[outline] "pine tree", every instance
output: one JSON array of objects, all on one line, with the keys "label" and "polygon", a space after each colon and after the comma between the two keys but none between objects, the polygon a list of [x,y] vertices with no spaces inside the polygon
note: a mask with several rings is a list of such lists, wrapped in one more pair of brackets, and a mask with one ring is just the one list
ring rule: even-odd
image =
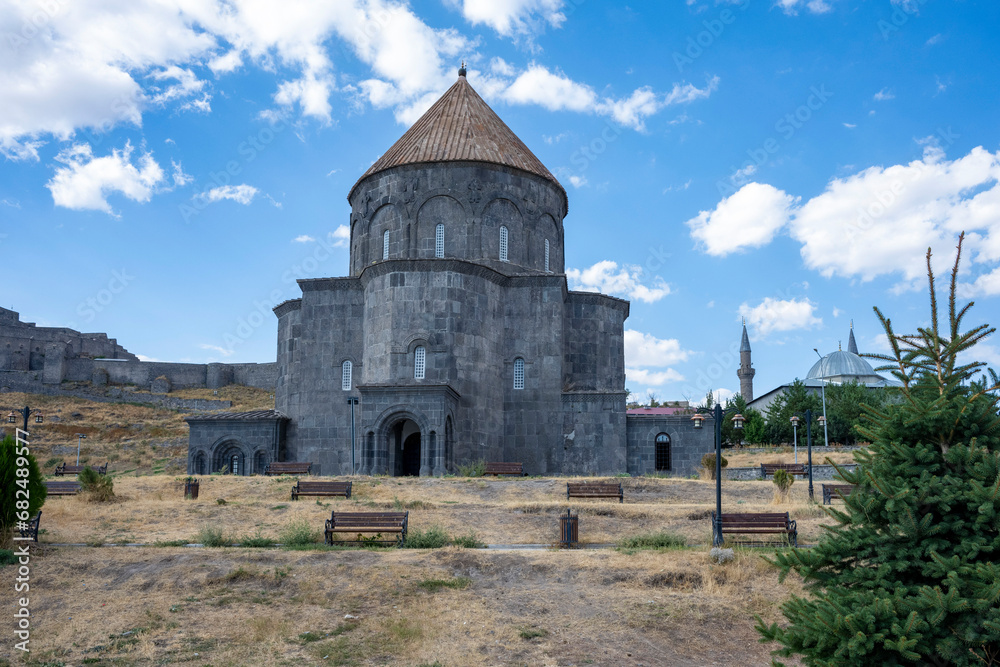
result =
[{"label": "pine tree", "polygon": [[977,362],[962,363],[974,345],[995,331],[984,324],[963,333],[960,326],[972,303],[958,309],[955,302],[961,238],[951,280],[947,332],[939,328],[934,281],[927,252],[932,324],[915,335],[895,335],[890,321],[876,308],[892,348],[892,355],[870,355],[892,364],[878,369],[891,371],[901,383],[901,400],[867,410],[864,436],[872,441],[870,451],[857,453],[858,470],[838,474],[857,487],[840,509],[827,510],[834,521],[815,548],[778,553],[773,560],[783,577],[793,570],[803,577],[809,597],[793,597],[781,607],[789,624],[767,626],[757,618],[761,641],[776,641],[784,646],[773,653],[780,657],[800,655],[804,664],[824,667],[858,665],[1000,665],[1000,422],[998,418],[997,375]]},{"label": "pine tree", "polygon": [[44,503],[47,493],[43,478],[34,456],[18,446],[14,437],[6,436],[0,442],[0,496],[3,500],[0,504],[0,548],[6,548],[10,544],[14,528],[19,520],[18,513],[31,519]]}]

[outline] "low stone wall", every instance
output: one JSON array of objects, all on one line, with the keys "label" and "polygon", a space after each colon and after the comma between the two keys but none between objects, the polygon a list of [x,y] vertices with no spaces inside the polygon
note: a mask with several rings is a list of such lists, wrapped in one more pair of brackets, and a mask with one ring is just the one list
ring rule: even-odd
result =
[{"label": "low stone wall", "polygon": [[[725,468],[723,471],[727,479],[732,480],[761,480],[761,470],[759,466],[754,467],[735,467]],[[827,481],[833,480],[837,469],[833,465],[823,464],[821,465],[813,464],[813,477],[814,481],[818,480]],[[848,471],[853,471],[857,468],[857,464],[845,464],[840,467]],[[796,480],[800,478],[796,475]],[[801,479],[807,479],[803,476]],[[769,477],[767,481],[771,481]]]},{"label": "low stone wall", "polygon": [[96,387],[88,389],[80,388],[68,389],[58,385],[46,385],[37,377],[40,373],[6,371],[0,373],[0,398],[5,393],[15,392],[55,396],[67,396],[81,398],[97,402],[113,403],[135,403],[148,404],[173,410],[202,412],[230,409],[233,403],[227,400],[179,398],[167,395],[156,395],[145,393],[138,393],[119,387]]}]

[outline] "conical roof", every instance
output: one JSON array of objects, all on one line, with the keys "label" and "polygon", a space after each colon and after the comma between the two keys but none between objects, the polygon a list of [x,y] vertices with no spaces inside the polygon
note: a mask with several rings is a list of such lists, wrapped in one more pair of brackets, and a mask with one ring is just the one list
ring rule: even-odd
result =
[{"label": "conical roof", "polygon": [[848,344],[848,352],[858,355],[859,353],[855,338],[853,332],[853,322],[850,332]]},{"label": "conical roof", "polygon": [[743,326],[741,344],[740,348],[740,352],[751,352],[751,349],[747,331],[745,324]]},{"label": "conical roof", "polygon": [[373,174],[401,165],[457,161],[485,162],[515,168],[547,179],[559,188],[565,199],[565,191],[557,180],[541,162],[473,89],[466,79],[464,70],[460,70],[460,75],[457,81],[416,123],[365,172],[352,189],[349,198],[360,183]]}]

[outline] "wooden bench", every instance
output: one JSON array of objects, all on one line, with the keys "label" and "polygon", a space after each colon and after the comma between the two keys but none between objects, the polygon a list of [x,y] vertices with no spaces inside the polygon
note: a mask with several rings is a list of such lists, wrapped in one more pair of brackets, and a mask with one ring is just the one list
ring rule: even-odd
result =
[{"label": "wooden bench", "polygon": [[297,500],[299,496],[322,496],[326,497],[335,496],[351,497],[352,482],[324,481],[303,481],[299,480],[291,492],[291,500]]},{"label": "wooden bench", "polygon": [[[376,542],[403,545],[406,537],[408,520],[408,512],[341,512],[333,511],[330,519],[325,522],[325,542],[329,545],[334,544],[333,537],[334,533],[356,534],[358,539],[349,541],[364,543],[372,543]],[[383,533],[397,536],[390,539],[380,539]],[[361,533],[368,533],[375,534],[370,538],[362,538]]]},{"label": "wooden bench", "polygon": [[512,475],[523,476],[523,463],[504,462],[485,462],[484,475]]},{"label": "wooden bench", "polygon": [[62,496],[77,495],[81,489],[80,483],[76,481],[45,481],[48,496]]},{"label": "wooden bench", "polygon": [[90,467],[96,472],[101,475],[106,475],[108,466],[108,462],[103,466],[71,465],[69,465],[64,462],[55,468],[54,473],[56,476],[77,475],[83,471],[86,467]]},{"label": "wooden bench", "polygon": [[311,466],[311,462],[272,462],[265,465],[264,475],[273,476],[288,474],[297,475],[306,475],[310,474]]},{"label": "wooden bench", "polygon": [[621,483],[605,482],[567,482],[567,499],[572,497],[585,498],[600,498],[604,497],[613,498],[618,498],[623,504],[623,489]]},{"label": "wooden bench", "polygon": [[766,480],[769,475],[773,475],[777,470],[784,470],[792,475],[799,475],[803,476],[808,475],[808,469],[804,464],[766,463],[760,464],[761,470],[761,478]]},{"label": "wooden bench", "polygon": [[[785,534],[793,546],[797,546],[797,530],[796,521],[790,520],[789,513],[721,513],[721,530],[723,537],[727,534]],[[712,511],[713,528],[716,514]]]},{"label": "wooden bench", "polygon": [[18,528],[21,538],[28,538],[37,543],[38,541],[38,535],[41,513],[39,510],[35,517],[28,521],[24,528]]},{"label": "wooden bench", "polygon": [[838,496],[842,498],[846,498],[851,493],[855,486],[851,484],[822,484],[823,496],[823,504],[831,504],[833,498]]}]

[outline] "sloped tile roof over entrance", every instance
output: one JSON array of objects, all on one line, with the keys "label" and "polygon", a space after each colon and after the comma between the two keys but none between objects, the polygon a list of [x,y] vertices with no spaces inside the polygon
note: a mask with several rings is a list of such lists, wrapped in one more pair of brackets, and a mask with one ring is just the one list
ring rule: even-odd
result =
[{"label": "sloped tile roof over entrance", "polygon": [[550,181],[560,189],[565,199],[565,191],[557,180],[541,162],[473,89],[461,69],[458,81],[388,150],[368,170],[353,187],[349,198],[363,180],[376,173],[401,165],[455,161],[469,161],[490,163],[510,167],[534,174]]}]

